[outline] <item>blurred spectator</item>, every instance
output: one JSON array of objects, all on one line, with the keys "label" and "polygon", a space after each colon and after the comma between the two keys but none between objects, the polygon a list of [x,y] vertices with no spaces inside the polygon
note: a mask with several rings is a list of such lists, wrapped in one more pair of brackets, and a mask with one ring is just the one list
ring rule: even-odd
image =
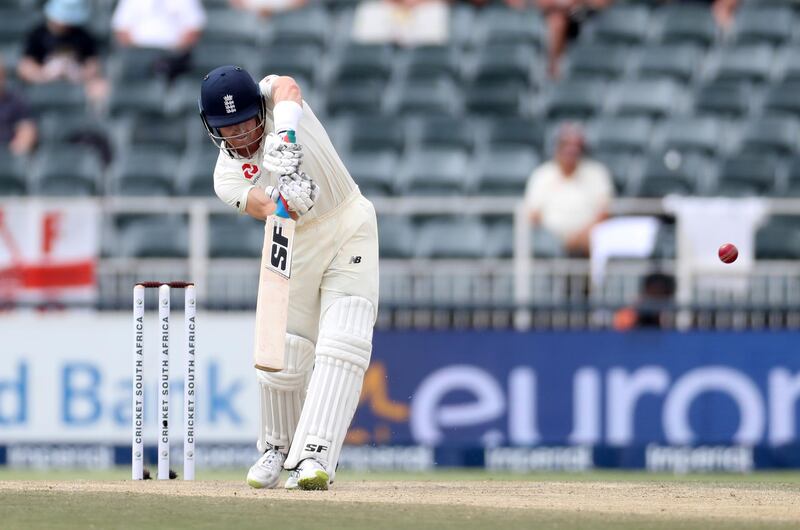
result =
[{"label": "blurred spectator", "polygon": [[589,234],[593,226],[607,217],[608,208],[613,195],[613,185],[609,172],[605,166],[598,162],[585,158],[585,137],[582,129],[578,124],[566,123],[559,128],[555,158],[536,168],[528,180],[525,197],[531,221],[554,233],[562,242],[570,255],[584,257],[589,256]]},{"label": "blurred spectator", "polygon": [[728,31],[732,27],[735,17],[736,10],[740,0],[665,0],[665,2],[674,2],[691,3],[709,5],[717,25],[724,31]]},{"label": "blurred spectator", "polygon": [[237,9],[250,11],[264,17],[269,17],[276,13],[301,8],[307,4],[309,0],[229,0],[231,6]]},{"label": "blurred spectator", "polygon": [[85,0],[49,0],[44,9],[45,21],[28,34],[23,55],[18,64],[18,74],[21,79],[29,83],[40,84],[63,80],[84,85],[88,98],[95,103],[100,103],[107,96],[108,84],[102,76],[98,56],[96,40],[83,26],[88,22],[90,15],[89,6]]},{"label": "blurred spectator", "polygon": [[353,26],[353,41],[364,44],[382,44],[387,43],[408,46],[431,45],[441,45],[446,43],[449,37],[449,4],[441,0],[368,0],[360,2],[355,11]]},{"label": "blurred spectator", "polygon": [[731,29],[735,17],[735,13],[738,6],[738,0],[712,0],[712,12],[718,26],[725,31]]},{"label": "blurred spectator", "polygon": [[654,272],[648,274],[642,279],[639,298],[632,306],[622,308],[614,314],[613,325],[616,331],[625,331],[637,328],[671,328],[674,320],[672,313],[676,286],[674,277],[660,272]]},{"label": "blurred spectator", "polygon": [[9,88],[6,78],[5,61],[0,57],[0,143],[15,155],[27,155],[33,150],[37,139],[37,128],[26,102],[22,95]]},{"label": "blurred spectator", "polygon": [[[552,79],[558,78],[560,73],[559,66],[561,57],[565,50],[567,41],[577,36],[581,25],[588,17],[610,5],[614,0],[536,0],[537,6],[542,10],[546,20],[548,31],[548,73]],[[525,0],[506,0],[509,5],[516,8],[524,7]]]},{"label": "blurred spectator", "polygon": [[163,50],[164,54],[154,66],[155,70],[171,79],[188,69],[192,50],[200,38],[206,22],[206,15],[203,7],[199,0],[120,0],[113,14],[112,27],[117,42],[120,46]]}]

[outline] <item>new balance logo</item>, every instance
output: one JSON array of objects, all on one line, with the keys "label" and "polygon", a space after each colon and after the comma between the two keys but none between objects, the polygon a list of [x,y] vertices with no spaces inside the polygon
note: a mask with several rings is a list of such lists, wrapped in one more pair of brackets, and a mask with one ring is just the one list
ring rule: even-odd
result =
[{"label": "new balance logo", "polygon": [[352,264],[360,264],[362,260],[362,257],[360,256],[351,256],[349,263]]},{"label": "new balance logo", "polygon": [[225,106],[226,113],[230,114],[236,112],[236,108],[233,100],[233,96],[229,94],[223,97],[223,101]]}]

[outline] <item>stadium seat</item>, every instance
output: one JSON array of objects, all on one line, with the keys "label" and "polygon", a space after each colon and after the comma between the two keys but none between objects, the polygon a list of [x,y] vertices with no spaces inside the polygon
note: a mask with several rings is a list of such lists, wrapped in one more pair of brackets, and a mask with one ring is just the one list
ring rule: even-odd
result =
[{"label": "stadium seat", "polygon": [[141,114],[160,115],[166,110],[165,101],[166,87],[164,83],[156,79],[144,81],[127,81],[115,83],[112,88],[109,100],[109,112],[114,117],[119,117],[125,115]]},{"label": "stadium seat", "polygon": [[630,190],[633,171],[640,165],[639,162],[640,157],[627,152],[611,151],[606,151],[592,148],[590,152],[590,157],[605,165],[611,175],[616,193],[620,195],[628,195]]},{"label": "stadium seat", "polygon": [[792,8],[786,5],[781,7],[775,6],[760,7],[752,6],[744,6],[736,13],[735,36],[737,42],[745,43],[764,42],[774,46],[784,43],[791,38],[794,20]]},{"label": "stadium seat", "polygon": [[602,11],[591,25],[593,29],[593,40],[602,43],[619,43],[629,45],[638,45],[645,41],[650,27],[650,13],[647,7],[639,5],[623,5],[612,6]]},{"label": "stadium seat", "polygon": [[771,153],[777,155],[788,155],[793,153],[797,150],[800,137],[800,131],[797,120],[789,117],[763,117],[755,120],[744,126],[740,152],[759,153]]},{"label": "stadium seat", "polygon": [[755,247],[756,259],[779,260],[800,260],[800,226],[795,216],[773,216],[756,232]]},{"label": "stadium seat", "polygon": [[718,81],[746,81],[757,83],[766,81],[769,77],[773,62],[773,52],[770,45],[758,44],[738,45],[723,48],[718,59],[715,73],[711,76]]},{"label": "stadium seat", "polygon": [[583,120],[590,119],[601,112],[607,92],[605,82],[582,80],[569,80],[552,86],[549,97],[545,102],[546,114],[550,120],[572,119]]},{"label": "stadium seat", "polygon": [[168,196],[174,194],[179,166],[179,154],[162,148],[144,148],[140,147],[128,150],[116,164],[112,177],[112,193],[127,196]]},{"label": "stadium seat", "polygon": [[696,91],[694,105],[695,112],[700,115],[711,115],[723,118],[740,118],[749,112],[752,99],[752,92],[749,84],[741,82],[712,82],[701,87]]},{"label": "stadium seat", "polygon": [[787,187],[785,191],[786,195],[793,197],[800,197],[800,157],[796,156],[789,161],[787,171]]},{"label": "stadium seat", "polygon": [[418,46],[410,49],[407,53],[407,61],[406,74],[409,79],[437,79],[445,75],[457,81],[460,77],[460,73],[461,69],[457,52],[456,47],[438,46]]},{"label": "stadium seat", "polygon": [[655,81],[649,80],[622,81],[611,91],[611,105],[618,115],[636,115],[657,118],[665,117],[673,111],[677,109],[682,93],[674,83],[666,80]]},{"label": "stadium seat", "polygon": [[156,62],[165,55],[164,49],[156,49],[132,47],[116,49],[109,55],[108,62],[108,70],[111,77],[116,81],[137,81],[150,78],[156,75]]},{"label": "stadium seat", "polygon": [[181,194],[196,196],[214,196],[213,177],[214,170],[219,153],[217,150],[210,148],[196,152],[189,152],[184,155],[184,159],[181,165],[180,178],[180,189]]},{"label": "stadium seat", "polygon": [[379,250],[381,258],[409,258],[414,256],[416,243],[417,239],[413,225],[408,217],[393,215],[380,215],[378,218]]},{"label": "stadium seat", "polygon": [[384,83],[379,81],[366,82],[351,81],[337,83],[329,87],[327,98],[327,108],[329,115],[336,116],[341,114],[364,115],[372,115],[379,114],[382,110]]},{"label": "stadium seat", "polygon": [[628,50],[621,46],[616,46],[596,44],[581,44],[574,47],[569,53],[568,77],[575,79],[586,79],[613,80],[621,77],[627,67],[629,58]]},{"label": "stadium seat", "polygon": [[0,196],[9,196],[26,195],[28,191],[28,185],[23,167],[23,162],[9,152],[2,149],[0,152]]},{"label": "stadium seat", "polygon": [[720,166],[717,182],[716,189],[711,191],[717,195],[730,196],[754,196],[765,195],[774,189],[780,162],[773,156],[753,154],[741,154],[737,153],[725,159]]},{"label": "stadium seat", "polygon": [[711,156],[715,155],[720,151],[723,126],[721,122],[710,117],[676,116],[669,119],[661,125],[661,135],[660,147],[665,150],[671,149],[683,153],[696,153]]},{"label": "stadium seat", "polygon": [[782,76],[783,82],[800,83],[800,47],[796,46],[788,46],[784,47],[785,62],[782,66]]},{"label": "stadium seat", "polygon": [[345,164],[356,183],[365,196],[384,196],[393,195],[398,167],[398,158],[396,154],[390,151],[374,152],[352,152],[346,156]]},{"label": "stadium seat", "polygon": [[545,127],[542,120],[537,120],[518,117],[509,117],[489,121],[489,143],[493,146],[523,146],[531,148],[540,153],[543,151],[545,140]]},{"label": "stadium seat", "polygon": [[661,42],[668,43],[693,43],[708,47],[715,41],[717,28],[710,10],[707,6],[697,5],[683,5],[679,3],[673,3],[663,8],[663,21],[661,31]]},{"label": "stadium seat", "polygon": [[458,148],[423,148],[408,153],[400,170],[399,191],[409,195],[433,194],[448,195],[457,195],[466,193],[471,183],[469,168],[469,156]]},{"label": "stadium seat", "polygon": [[406,142],[406,122],[401,118],[393,116],[381,116],[369,115],[361,116],[355,115],[348,120],[349,144],[349,151],[354,152],[390,151],[397,154],[404,150]]},{"label": "stadium seat", "polygon": [[196,86],[200,83],[204,76],[214,69],[220,66],[233,63],[251,72],[254,76],[258,75],[256,70],[264,53],[250,47],[240,45],[236,46],[216,43],[207,43],[201,42],[192,52],[190,71],[186,74],[186,78]]},{"label": "stadium seat", "polygon": [[10,43],[24,42],[26,35],[31,29],[41,18],[41,12],[37,9],[14,7],[8,6],[5,1],[0,8],[0,45]]},{"label": "stadium seat", "polygon": [[442,117],[429,117],[418,120],[415,124],[415,137],[417,142],[426,148],[448,148],[459,149],[467,153],[471,152],[475,143],[475,128],[470,121],[464,118]]},{"label": "stadium seat", "polygon": [[186,258],[188,254],[188,231],[185,219],[170,215],[159,215],[131,221],[118,231],[118,250],[121,257],[132,258]]},{"label": "stadium seat", "polygon": [[465,95],[466,107],[469,113],[478,115],[501,116],[517,116],[524,115],[523,102],[529,95],[526,89],[522,86],[510,83],[504,84],[477,84],[466,89]]},{"label": "stadium seat", "polygon": [[476,18],[472,35],[472,43],[476,50],[488,45],[499,44],[527,44],[542,48],[545,34],[544,25],[538,10],[531,9],[520,11],[503,8],[489,8]]},{"label": "stadium seat", "polygon": [[508,146],[489,150],[480,157],[477,164],[477,193],[493,195],[513,195],[518,197],[523,195],[527,181],[533,171],[539,165],[539,160],[534,151],[524,146]]},{"label": "stadium seat", "polygon": [[530,87],[533,83],[532,67],[536,61],[536,50],[528,46],[512,45],[491,45],[477,51],[475,74],[473,79],[475,83],[499,84],[512,83],[518,83]]},{"label": "stadium seat", "polygon": [[198,124],[200,123],[198,101],[200,93],[201,80],[205,74],[198,74],[195,76],[185,76],[177,78],[170,86],[165,98],[165,114],[169,115],[171,119],[176,120],[182,117],[192,117]]},{"label": "stadium seat", "polygon": [[707,176],[707,167],[701,157],[692,154],[682,155],[675,153],[650,154],[645,164],[639,181],[639,185],[636,195],[643,197],[662,197],[669,194],[690,195],[698,194]]},{"label": "stadium seat", "polygon": [[248,216],[226,215],[212,215],[209,221],[209,257],[214,258],[257,258],[261,256],[264,242],[264,224]]},{"label": "stadium seat", "polygon": [[[187,144],[187,121],[179,119],[145,115],[133,115],[126,125],[126,144],[137,147],[147,147],[170,150],[175,153],[181,153]],[[203,129],[199,116],[190,123],[199,129]]]},{"label": "stadium seat", "polygon": [[393,66],[393,53],[392,48],[386,45],[371,45],[349,44],[341,53],[335,70],[334,79],[339,82],[346,81],[363,83],[373,81],[386,82],[391,75]]},{"label": "stadium seat", "polygon": [[656,45],[645,48],[640,57],[637,70],[638,77],[642,79],[657,78],[666,78],[678,81],[684,84],[690,82],[697,70],[702,54],[696,46],[689,44],[675,44],[671,45]]},{"label": "stadium seat", "polygon": [[[509,220],[503,220],[489,224],[488,231],[486,252],[489,257],[498,258],[508,258],[513,255],[514,241],[513,223]],[[564,247],[559,239],[546,229],[539,227],[533,227],[530,232],[531,238],[529,245],[534,257],[541,258],[554,258],[565,257]]]},{"label": "stadium seat", "polygon": [[319,77],[321,58],[320,49],[314,46],[296,44],[292,45],[278,43],[267,47],[261,55],[257,71],[264,75],[271,74],[277,74],[303,78],[311,81],[315,85]]},{"label": "stadium seat", "polygon": [[788,82],[771,86],[767,90],[764,101],[764,112],[770,114],[784,115],[788,114],[796,117],[800,117],[800,98],[797,97],[800,92],[800,77],[796,80],[792,80]]},{"label": "stadium seat", "polygon": [[202,41],[205,44],[211,43],[223,45],[231,45],[254,46],[258,43],[263,23],[258,16],[243,16],[240,12],[230,9],[207,10],[206,24],[203,30]]},{"label": "stadium seat", "polygon": [[30,107],[35,114],[40,115],[48,112],[75,113],[86,112],[86,100],[83,87],[79,85],[66,82],[55,82],[43,84],[30,85],[24,86],[24,93]]},{"label": "stadium seat", "polygon": [[325,9],[314,6],[308,8],[291,10],[276,14],[270,18],[267,35],[267,42],[271,45],[279,44],[292,45],[304,45],[313,44],[322,49],[327,43],[327,36],[331,34],[334,23]]},{"label": "stadium seat", "polygon": [[607,153],[612,152],[634,154],[641,154],[647,150],[651,138],[652,123],[648,118],[639,116],[631,117],[608,117],[602,118],[592,124],[589,134],[592,147]]},{"label": "stadium seat", "polygon": [[91,133],[108,137],[111,133],[111,128],[108,123],[86,112],[68,113],[52,112],[42,115],[38,121],[38,135],[40,143],[46,144],[57,143],[69,143],[79,135]]},{"label": "stadium seat", "polygon": [[91,147],[71,145],[56,145],[42,150],[37,156],[34,164],[33,177],[36,187],[36,193],[48,196],[81,196],[96,195],[100,190],[100,181],[102,174],[101,162],[98,154]]},{"label": "stadium seat", "polygon": [[422,224],[419,229],[416,245],[416,256],[422,258],[481,258],[486,256],[487,230],[483,223],[474,217],[435,219]]},{"label": "stadium seat", "polygon": [[449,78],[444,78],[425,80],[410,80],[403,84],[395,90],[396,98],[394,107],[396,114],[405,116],[414,115],[454,115],[460,110],[460,92]]}]

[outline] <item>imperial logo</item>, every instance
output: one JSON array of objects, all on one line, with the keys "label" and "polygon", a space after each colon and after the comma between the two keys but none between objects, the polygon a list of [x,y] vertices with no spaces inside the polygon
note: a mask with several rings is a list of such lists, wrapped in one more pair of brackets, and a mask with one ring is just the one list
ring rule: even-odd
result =
[{"label": "imperial logo", "polygon": [[233,100],[233,96],[229,94],[228,94],[223,97],[223,100],[226,113],[230,114],[236,112],[236,108]]}]

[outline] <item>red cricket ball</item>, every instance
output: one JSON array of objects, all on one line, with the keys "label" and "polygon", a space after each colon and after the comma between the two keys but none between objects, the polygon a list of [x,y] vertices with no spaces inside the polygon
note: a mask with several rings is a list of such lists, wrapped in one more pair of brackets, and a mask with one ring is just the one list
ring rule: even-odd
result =
[{"label": "red cricket ball", "polygon": [[720,260],[725,263],[729,264],[735,262],[738,257],[738,250],[736,246],[730,243],[725,243],[719,247],[718,254]]}]

